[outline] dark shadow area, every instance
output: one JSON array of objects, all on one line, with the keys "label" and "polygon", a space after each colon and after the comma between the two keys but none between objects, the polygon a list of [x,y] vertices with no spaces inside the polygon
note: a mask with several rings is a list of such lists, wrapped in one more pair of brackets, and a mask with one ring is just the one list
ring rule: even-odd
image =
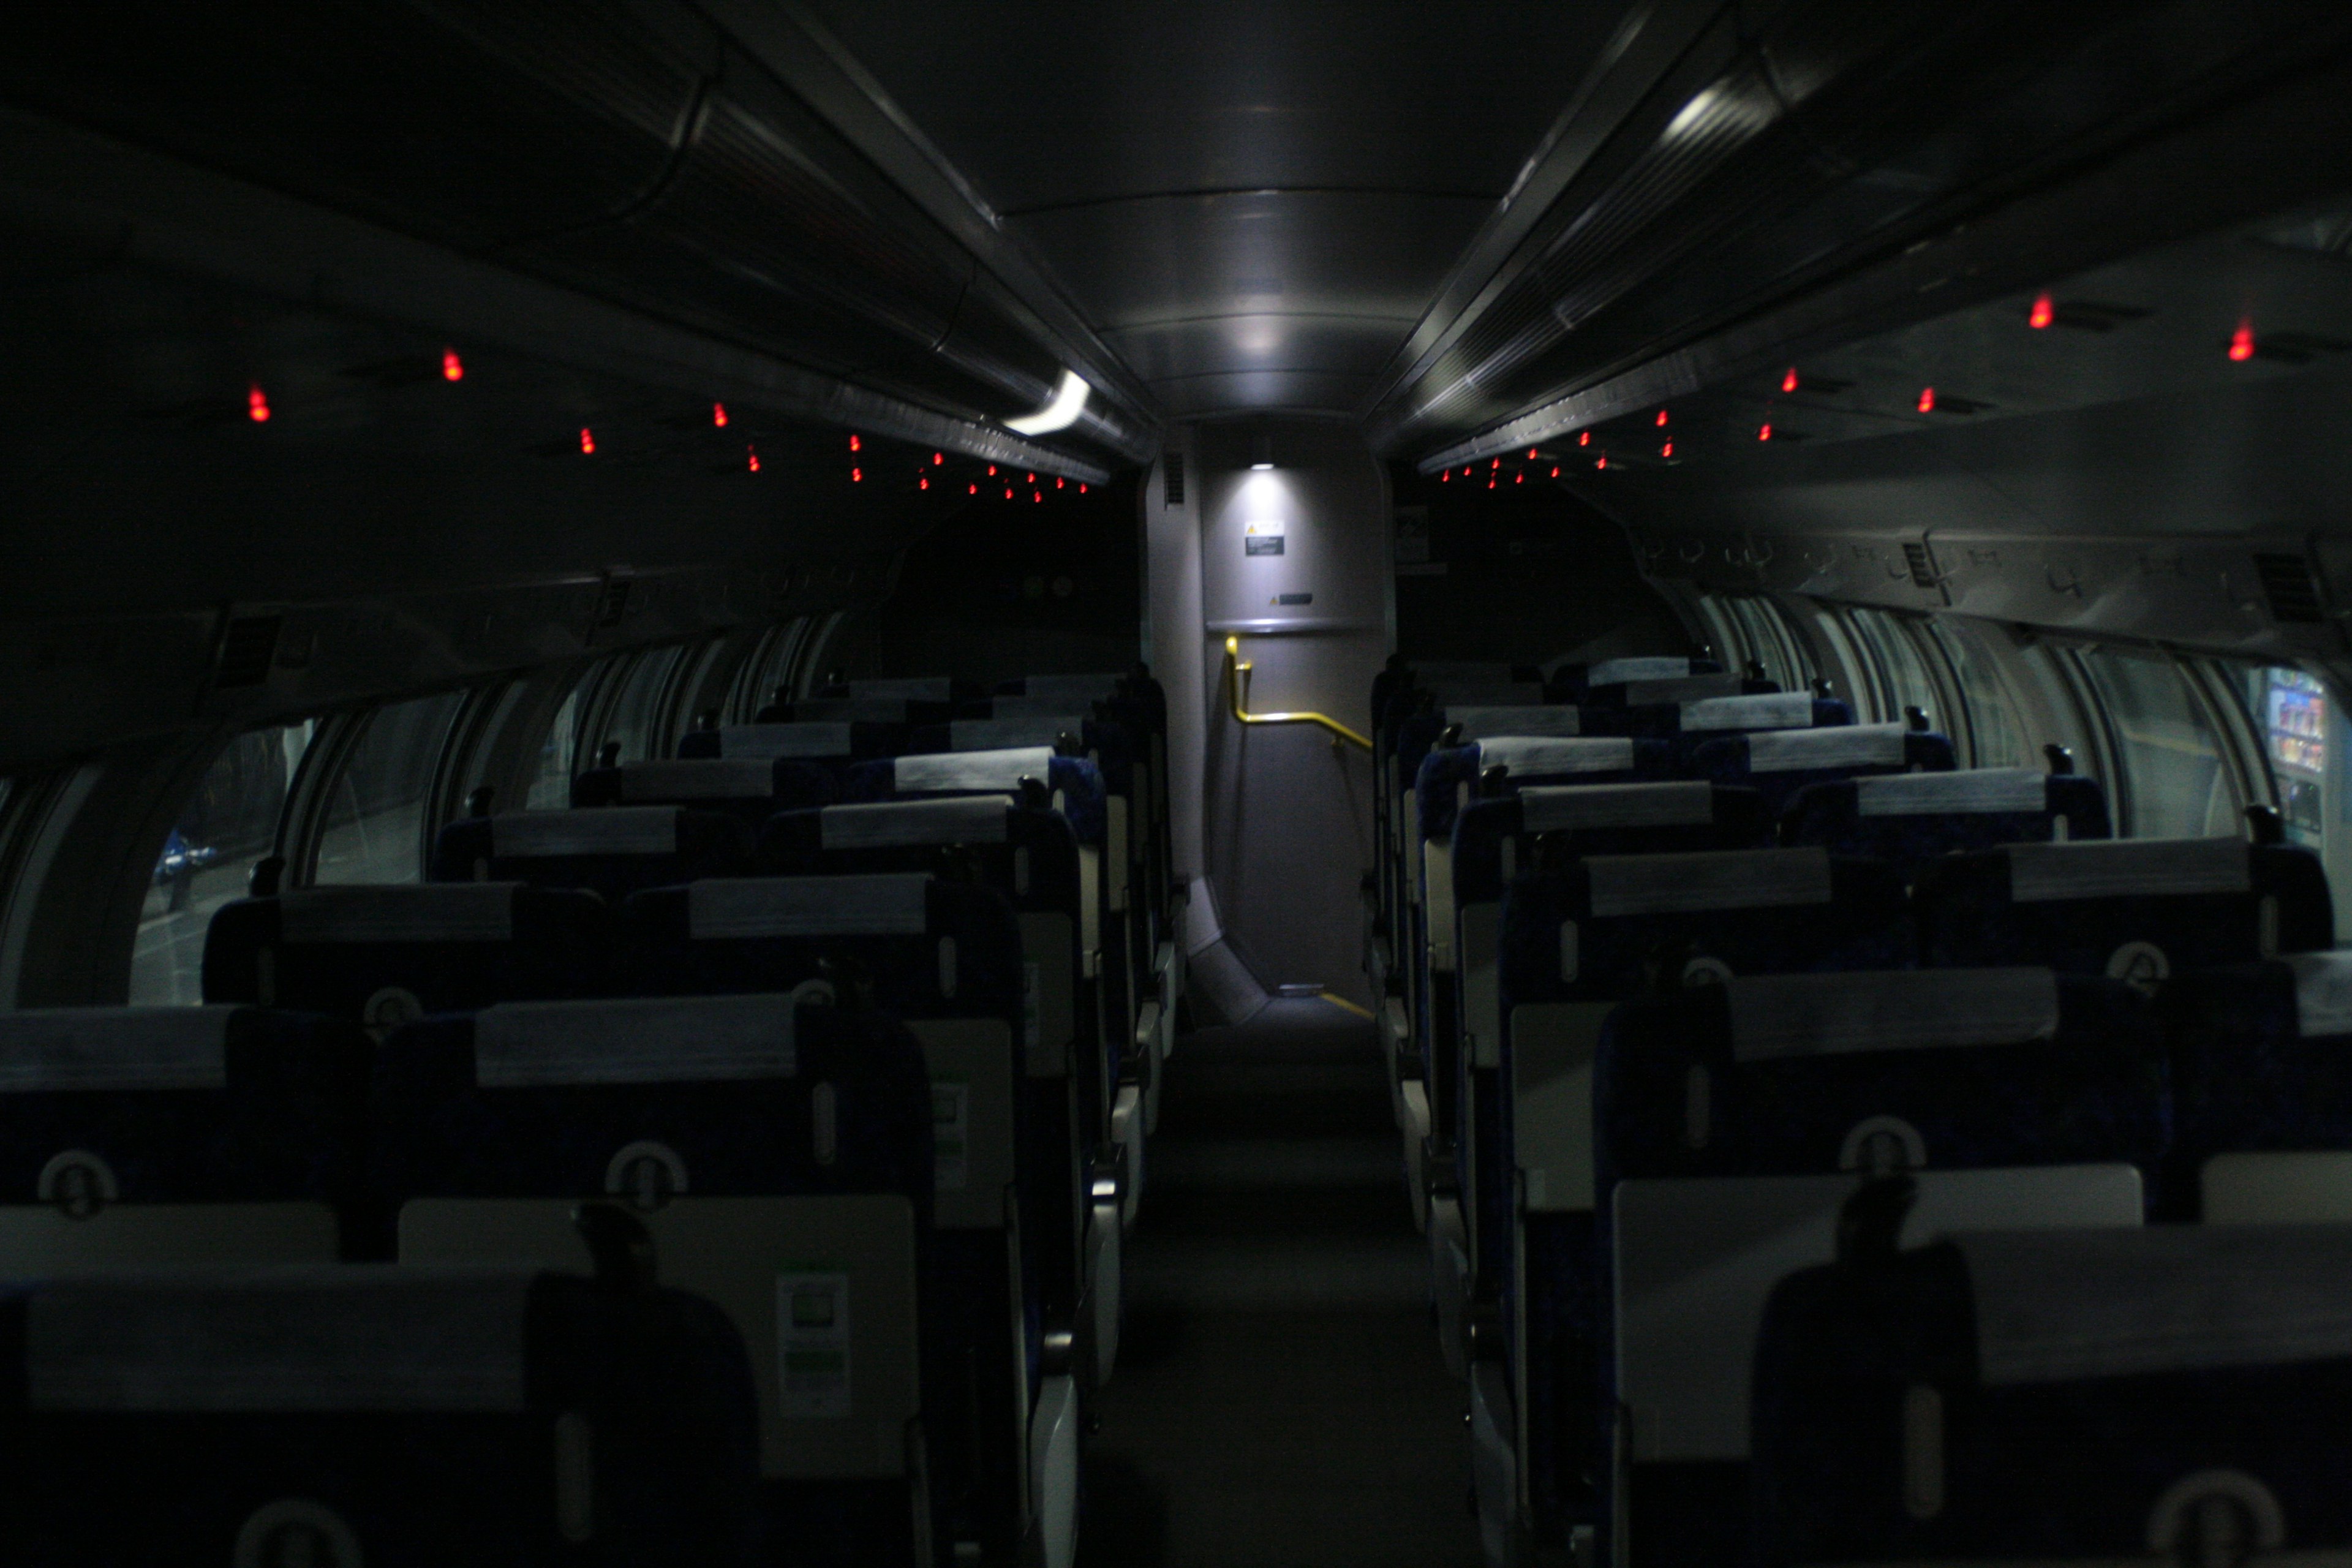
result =
[{"label": "dark shadow area", "polygon": [[1396,622],[1398,648],[1409,657],[1526,662],[1590,648],[1581,658],[1692,651],[1689,637],[1663,597],[1642,578],[1625,529],[1548,477],[1560,460],[1548,456],[1538,463],[1514,458],[1496,473],[1496,489],[1455,468],[1447,481],[1420,476],[1403,464],[1391,468],[1396,507]]},{"label": "dark shadow area", "polygon": [[1247,1025],[1185,1037],[1172,1059],[1139,1226],[1129,1245],[1129,1306],[1118,1372],[1102,1399],[1102,1430],[1091,1448],[1081,1562],[1094,1568],[1435,1568],[1477,1562],[1460,1392],[1444,1373],[1430,1328],[1424,1242],[1412,1230],[1372,1026],[1325,1001],[1276,1001]]}]

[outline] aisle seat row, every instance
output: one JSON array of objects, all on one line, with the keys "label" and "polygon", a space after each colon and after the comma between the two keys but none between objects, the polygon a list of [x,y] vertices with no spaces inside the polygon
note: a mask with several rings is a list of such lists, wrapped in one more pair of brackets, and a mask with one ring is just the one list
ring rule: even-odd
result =
[{"label": "aisle seat row", "polygon": [[[161,1547],[256,1563],[473,1560],[486,1548],[501,1560],[882,1564],[1070,1563],[1076,1530],[1079,1426],[1117,1352],[1120,1237],[1138,1188],[1113,1128],[1146,1120],[1117,1048],[1164,1055],[1163,991],[1141,1020],[1097,998],[1137,963],[1132,927],[1156,938],[1171,910],[1113,905],[1107,889],[1165,886],[1147,763],[1125,774],[1139,832],[1114,854],[1099,759],[1030,750],[819,758],[829,805],[794,804],[810,755],[744,756],[721,753],[590,772],[571,811],[476,816],[442,832],[425,885],[269,890],[222,908],[207,931],[202,1009],[65,1009],[0,1016],[0,1318],[21,1313],[29,1390],[16,1414],[56,1487],[17,1493],[9,1515],[41,1561],[142,1561]],[[150,1511],[87,1506],[131,1451],[173,1473]],[[1143,958],[1155,986],[1181,978]]]},{"label": "aisle seat row", "polygon": [[1772,1563],[2242,1556],[2352,1542],[2352,1518],[2311,1477],[2333,1454],[2276,1413],[2342,1425],[2352,1337],[2322,1331],[2352,1272],[2352,954],[2336,954],[2328,891],[2315,856],[2285,846],[2267,813],[2245,839],[2113,841],[2097,784],[2067,773],[1954,772],[1916,725],[1759,731],[1578,776],[1560,746],[1593,738],[1584,713],[1516,735],[1507,714],[1432,752],[1389,826],[1408,933],[1391,987],[1391,1031],[1412,1058],[1412,973],[1457,1019],[1454,1073],[1422,1083],[1423,1127],[1451,1110],[1457,1138],[1412,1145],[1447,1356],[1465,1377],[1482,1543],[1490,1563]]}]

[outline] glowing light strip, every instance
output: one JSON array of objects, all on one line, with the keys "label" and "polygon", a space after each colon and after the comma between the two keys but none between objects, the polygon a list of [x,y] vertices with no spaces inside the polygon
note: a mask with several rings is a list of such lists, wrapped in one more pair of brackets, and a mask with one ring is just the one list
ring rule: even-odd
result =
[{"label": "glowing light strip", "polygon": [[1045,406],[1034,414],[1003,421],[1008,429],[1024,436],[1037,436],[1062,430],[1076,423],[1085,410],[1091,390],[1090,386],[1074,372],[1066,370],[1053,396]]}]

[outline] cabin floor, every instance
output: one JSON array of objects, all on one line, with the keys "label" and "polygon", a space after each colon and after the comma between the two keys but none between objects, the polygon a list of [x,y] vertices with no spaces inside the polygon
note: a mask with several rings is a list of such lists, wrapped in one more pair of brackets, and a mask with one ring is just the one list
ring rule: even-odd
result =
[{"label": "cabin floor", "polygon": [[1431,1327],[1425,1243],[1412,1224],[1374,1025],[1327,1000],[1276,1000],[1245,1025],[1185,1036],[1171,1061],[1137,1231],[1128,1240],[1127,1313],[1117,1373],[1101,1398],[1101,1428],[1089,1451],[1079,1561],[1089,1568],[1437,1568],[1479,1562],[1461,1392],[1445,1373]]}]

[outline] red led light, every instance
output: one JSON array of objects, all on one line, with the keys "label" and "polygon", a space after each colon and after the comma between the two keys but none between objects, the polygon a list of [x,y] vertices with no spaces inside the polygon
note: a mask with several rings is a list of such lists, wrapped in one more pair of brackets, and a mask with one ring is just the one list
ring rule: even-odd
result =
[{"label": "red led light", "polygon": [[761,461],[755,447],[747,446],[748,470],[754,473],[760,472],[761,468]]},{"label": "red led light", "polygon": [[1037,478],[1034,471],[1025,475],[1025,481],[1034,486],[1037,482]]},{"label": "red led light", "polygon": [[968,486],[968,493],[976,497],[978,488],[976,483],[972,483]]},{"label": "red led light", "polygon": [[1450,482],[1451,472],[1450,468],[1441,473],[1441,482]]},{"label": "red led light", "polygon": [[723,403],[715,402],[712,405],[712,419],[715,427],[725,427],[729,422],[729,416]]},{"label": "red led light", "polygon": [[255,423],[267,423],[271,416],[271,411],[263,390],[257,384],[248,387],[248,418]]},{"label": "red led light", "polygon": [[1662,444],[1661,454],[1662,458],[1672,458],[1674,451],[1674,443],[1670,440]]},{"label": "red led light", "polygon": [[1065,488],[1065,478],[1056,476],[1055,482],[1055,487],[1057,490]]},{"label": "red led light", "polygon": [[2028,319],[2028,326],[2034,330],[2042,330],[2050,326],[2054,320],[2054,306],[2051,296],[2047,292],[2038,295],[2031,308]]},{"label": "red led light", "polygon": [[1033,501],[1042,505],[1043,498],[1042,493],[1033,492]]},{"label": "red led light", "polygon": [[853,468],[850,478],[854,483],[862,482],[863,476],[862,468]]},{"label": "red led light", "polygon": [[1013,491],[1008,487],[1003,492],[1003,500],[1010,500],[1013,499]]},{"label": "red led light", "polygon": [[1560,470],[1558,466],[1553,466],[1549,472],[1549,477],[1554,478],[1559,478]]},{"label": "red led light", "polygon": [[1524,470],[1515,475],[1515,484],[1523,484],[1525,476]]},{"label": "red led light", "polygon": [[1660,427],[1664,427],[1670,422],[1667,409],[1661,408],[1658,412],[1655,420],[1655,425]]},{"label": "red led light", "polygon": [[1495,458],[1490,464],[1490,469],[1499,469],[1500,462],[1499,458]]},{"label": "red led light", "polygon": [[1082,481],[1079,486],[1079,491],[1082,495],[1087,493],[1087,483]]},{"label": "red led light", "polygon": [[919,490],[929,490],[929,481],[928,477],[919,477]]},{"label": "red led light", "polygon": [[582,426],[579,433],[580,445],[583,455],[593,455],[596,449],[595,441],[591,427]]},{"label": "red led light", "polygon": [[992,464],[988,466],[987,472],[988,476],[992,477],[995,477],[997,473],[997,466]]},{"label": "red led light", "polygon": [[861,451],[862,447],[861,437],[854,433],[849,436],[849,450],[854,453]]},{"label": "red led light", "polygon": [[1496,488],[1496,479],[1489,479],[1486,487],[1491,489]]},{"label": "red led light", "polygon": [[1538,448],[1530,447],[1527,453],[1527,459],[1532,461],[1538,458]]},{"label": "red led light", "polygon": [[943,466],[945,460],[943,453],[935,452],[933,458],[933,466]]},{"label": "red led light", "polygon": [[1792,394],[1799,390],[1800,381],[1798,371],[1791,366],[1786,373],[1780,383],[1780,391],[1785,394]]},{"label": "red led light", "polygon": [[1589,447],[1591,440],[1591,432],[1587,430],[1580,432],[1577,444],[1580,447]]},{"label": "red led light", "polygon": [[1934,387],[1930,386],[1922,389],[1916,403],[1917,409],[1921,414],[1932,413],[1936,406],[1936,395]]},{"label": "red led light", "polygon": [[463,380],[465,372],[461,358],[454,348],[445,348],[442,359],[442,374],[445,380],[453,383]]},{"label": "red led light", "polygon": [[1765,423],[1759,427],[1757,438],[1760,441],[1769,441],[1772,437],[1772,426],[1769,423]]},{"label": "red led light", "polygon": [[1598,470],[1606,470],[1610,463],[1605,453],[1597,458],[1595,466]]},{"label": "red led light", "polygon": [[2242,321],[2231,336],[2227,353],[2232,362],[2242,362],[2251,359],[2256,352],[2254,333],[2250,321]]}]

